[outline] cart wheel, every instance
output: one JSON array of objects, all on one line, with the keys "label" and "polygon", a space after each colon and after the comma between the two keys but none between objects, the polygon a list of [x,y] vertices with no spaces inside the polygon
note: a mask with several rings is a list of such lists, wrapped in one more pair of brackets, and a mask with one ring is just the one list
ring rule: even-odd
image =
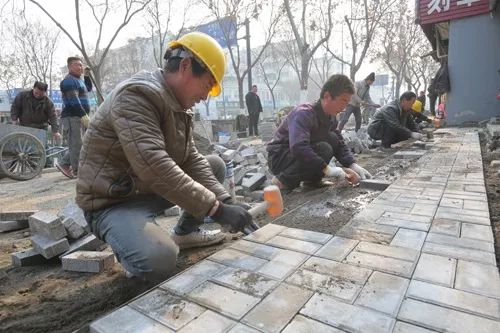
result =
[{"label": "cart wheel", "polygon": [[26,133],[11,133],[0,139],[0,173],[1,173],[10,178],[17,180],[29,180],[40,174],[45,165],[46,157],[45,148],[41,141],[33,135]]}]

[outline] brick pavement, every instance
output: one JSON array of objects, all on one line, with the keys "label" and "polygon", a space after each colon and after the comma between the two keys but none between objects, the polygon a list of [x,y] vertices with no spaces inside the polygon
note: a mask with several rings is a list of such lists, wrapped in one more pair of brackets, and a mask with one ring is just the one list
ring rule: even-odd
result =
[{"label": "brick pavement", "polygon": [[405,176],[390,186],[334,236],[270,224],[202,261],[117,310],[93,322],[89,332],[142,332],[283,332],[287,333],[308,332],[500,332],[500,280],[494,254],[493,239],[483,176],[478,134],[456,129],[447,129],[435,132],[436,141],[415,164]]}]

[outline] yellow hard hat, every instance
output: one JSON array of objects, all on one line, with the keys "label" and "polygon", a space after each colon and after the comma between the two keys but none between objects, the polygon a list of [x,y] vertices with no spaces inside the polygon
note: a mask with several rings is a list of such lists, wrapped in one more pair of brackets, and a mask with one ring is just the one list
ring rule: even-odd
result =
[{"label": "yellow hard hat", "polygon": [[225,71],[225,65],[226,63],[224,53],[222,48],[215,39],[206,34],[199,32],[191,32],[180,37],[178,40],[169,42],[169,47],[174,48],[181,46],[193,53],[195,57],[205,65],[211,73],[216,81],[216,83],[212,88],[209,93],[210,96],[218,96],[221,91],[221,84]]},{"label": "yellow hard hat", "polygon": [[421,101],[417,100],[413,103],[413,104],[411,108],[412,108],[412,110],[419,113],[422,112],[422,105]]}]

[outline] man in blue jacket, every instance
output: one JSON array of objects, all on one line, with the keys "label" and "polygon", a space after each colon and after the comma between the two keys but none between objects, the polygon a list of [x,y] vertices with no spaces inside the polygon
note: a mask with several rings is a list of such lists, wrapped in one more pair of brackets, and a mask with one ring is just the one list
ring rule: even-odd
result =
[{"label": "man in blue jacket", "polygon": [[[298,105],[279,126],[272,141],[267,145],[269,168],[274,175],[273,182],[281,188],[288,191],[299,186],[301,181],[312,185],[321,186],[323,177],[333,177],[339,180],[347,179],[354,184],[358,183],[360,179],[371,178],[370,173],[355,163],[354,157],[344,142],[343,137],[337,129],[337,121],[335,116],[344,109],[354,92],[353,82],[346,75],[332,75],[322,87],[319,100],[315,103]],[[338,167],[331,163],[332,157],[336,158],[343,167]]]}]

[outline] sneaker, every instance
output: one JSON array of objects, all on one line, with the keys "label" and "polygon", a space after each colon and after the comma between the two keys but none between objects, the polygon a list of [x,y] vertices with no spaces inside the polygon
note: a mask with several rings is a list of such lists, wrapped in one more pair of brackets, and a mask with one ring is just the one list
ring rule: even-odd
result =
[{"label": "sneaker", "polygon": [[282,195],[291,193],[294,190],[289,188],[284,184],[275,176],[273,176],[272,180],[271,178],[271,183],[279,188]]},{"label": "sneaker", "polygon": [[202,247],[216,244],[221,243],[225,238],[225,234],[219,230],[208,230],[200,229],[197,231],[184,235],[177,235],[173,228],[170,233],[170,236],[174,242],[178,245],[179,249],[185,249],[198,247]]},{"label": "sneaker", "polygon": [[67,165],[60,164],[56,162],[55,165],[56,168],[63,174],[70,179],[75,179],[76,177],[73,173],[71,169],[71,166]]}]

